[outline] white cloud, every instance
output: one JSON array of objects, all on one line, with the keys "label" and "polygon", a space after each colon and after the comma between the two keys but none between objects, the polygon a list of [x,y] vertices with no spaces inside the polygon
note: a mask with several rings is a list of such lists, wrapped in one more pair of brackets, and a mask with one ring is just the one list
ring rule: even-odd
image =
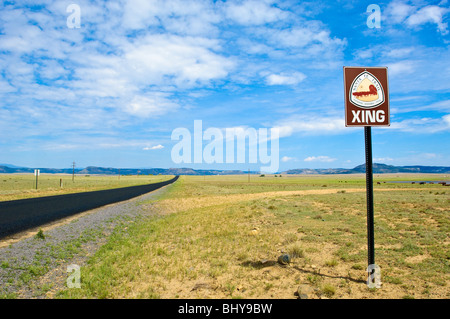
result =
[{"label": "white cloud", "polygon": [[[47,141],[40,144],[40,148],[47,150],[55,150],[59,151],[64,150],[77,150],[112,149],[141,149],[146,150],[161,149],[165,147],[161,145],[157,145],[152,147],[146,146],[149,144],[148,141],[141,140],[120,138],[104,137],[69,136],[66,136],[65,142],[51,141]],[[32,144],[31,141],[27,147]]]},{"label": "white cloud", "polygon": [[[64,22],[67,16],[65,3],[51,3],[48,9],[53,15],[49,15],[45,10],[37,12],[24,9],[1,10],[0,17],[2,32],[0,36],[0,49],[11,54],[3,55],[0,64],[6,81],[0,79],[3,84],[0,92],[22,91],[21,104],[28,99],[44,97],[54,100],[58,99],[61,104],[83,103],[78,105],[79,111],[100,106],[102,101],[111,103],[115,100],[115,107],[132,114],[147,115],[163,114],[173,110],[177,103],[167,90],[192,88],[198,86],[208,86],[214,81],[226,78],[234,66],[233,60],[220,54],[221,48],[218,41],[209,38],[211,29],[206,25],[219,19],[212,11],[212,4],[207,2],[172,0],[174,1],[129,1],[122,16],[121,7],[110,3],[92,5],[84,1],[79,2],[82,12],[82,29],[71,30],[61,26],[60,20]],[[145,32],[137,38],[126,36],[125,29],[132,20],[146,19],[153,15],[173,29],[176,23],[172,20],[186,21],[187,30],[192,30],[194,24],[203,31],[206,37],[194,36],[182,36],[166,33],[158,35]],[[43,85],[36,81],[37,73],[43,81],[53,81],[53,86]],[[28,54],[27,58],[21,59],[22,54]],[[85,41],[88,37],[95,40]],[[186,32],[193,35],[197,32]],[[152,102],[163,102],[158,105]]]},{"label": "white cloud", "polygon": [[361,59],[371,59],[374,55],[374,50],[371,48],[367,49],[363,49],[357,50],[354,54],[356,58]]},{"label": "white cloud", "polygon": [[125,77],[121,75],[123,74],[122,68],[123,64],[121,59],[117,57],[110,57],[104,59],[101,64],[94,61],[89,61],[93,64],[86,64],[86,66],[81,68],[77,68],[74,73],[77,79],[70,84],[73,88],[87,96],[105,98],[109,97],[116,98],[124,96],[130,93],[135,86]]},{"label": "white cloud", "polygon": [[444,116],[443,115],[442,119],[446,127],[447,125],[447,128],[450,128],[450,114],[448,114]]},{"label": "white cloud", "polygon": [[389,162],[393,161],[393,159],[389,157],[382,157],[380,158],[373,158],[373,161],[376,162],[382,163]]},{"label": "white cloud", "polygon": [[429,134],[447,131],[450,131],[450,113],[439,118],[417,118],[407,119],[397,122],[392,122],[390,128],[396,130],[420,134]]},{"label": "white cloud", "polygon": [[433,5],[429,5],[420,9],[409,17],[405,22],[410,26],[417,26],[428,23],[433,23],[437,25],[438,31],[442,34],[447,34],[448,32],[447,28],[448,24],[443,22],[443,16],[450,11],[448,9]]},{"label": "white cloud", "polygon": [[157,117],[167,113],[176,109],[180,106],[169,99],[168,100],[169,95],[164,93],[158,92],[154,92],[143,95],[139,95],[134,97],[125,107],[125,111],[130,114],[141,117]]},{"label": "white cloud", "polygon": [[389,76],[402,76],[404,75],[413,73],[415,69],[415,61],[405,60],[404,61],[400,61],[388,64],[388,68]]},{"label": "white cloud", "polygon": [[284,162],[295,161],[296,159],[296,158],[285,156],[281,158],[281,161]]},{"label": "white cloud", "polygon": [[278,74],[271,74],[266,77],[266,83],[269,85],[295,85],[303,81],[306,77],[306,75],[300,72],[293,72],[295,73],[288,74],[284,73]]},{"label": "white cloud", "polygon": [[305,162],[332,162],[337,160],[336,158],[332,158],[328,156],[311,156],[304,159]]},{"label": "white cloud", "polygon": [[[441,101],[436,102],[429,104],[424,104],[416,106],[409,106],[403,107],[391,108],[392,113],[402,113],[420,111],[433,111],[446,112],[450,112],[450,100],[443,100]],[[410,98],[412,99],[408,99],[408,97],[392,100],[391,98],[391,102],[395,102],[404,100],[406,101],[410,100],[414,101],[415,100],[420,101],[424,99],[425,98],[421,96],[418,96],[414,97]],[[443,117],[446,118],[446,116]]]},{"label": "white cloud", "polygon": [[0,77],[0,94],[11,93],[16,91],[16,89],[7,82]]},{"label": "white cloud", "polygon": [[291,48],[302,48],[309,47],[309,53],[313,53],[321,50],[333,48],[342,48],[346,43],[347,41],[336,38],[331,38],[330,31],[326,30],[322,24],[316,21],[309,21],[304,26],[300,27],[299,26],[290,28],[289,29],[273,30],[269,35],[270,40],[284,47]]},{"label": "white cloud", "polygon": [[144,147],[143,150],[154,150],[163,149],[164,147],[164,146],[160,144],[155,146],[149,147]]},{"label": "white cloud", "polygon": [[145,0],[132,0],[126,2],[124,7],[123,22],[123,27],[135,30],[141,30],[150,27],[163,27],[168,32],[185,35],[210,35],[218,30],[215,25],[220,22],[221,16],[219,11],[212,2],[206,1],[184,0],[155,0],[151,1]]},{"label": "white cloud", "polygon": [[43,78],[47,79],[54,80],[60,77],[63,77],[69,74],[69,71],[64,68],[61,64],[54,60],[50,60],[46,61],[41,65],[40,74]]},{"label": "white cloud", "polygon": [[287,17],[288,13],[277,8],[271,5],[271,1],[251,0],[247,1],[244,1],[240,3],[232,2],[226,2],[224,7],[225,13],[228,18],[233,20],[240,24],[245,25],[259,25],[285,19]]},{"label": "white cloud", "polygon": [[386,22],[392,24],[404,24],[411,28],[414,28],[429,23],[437,25],[437,31],[444,35],[448,33],[448,24],[443,21],[446,14],[450,12],[448,8],[437,6],[439,5],[430,5],[422,7],[407,4],[401,1],[393,1],[388,6],[386,10]]},{"label": "white cloud", "polygon": [[388,6],[386,10],[387,17],[387,21],[390,22],[399,23],[403,22],[409,15],[415,11],[415,10],[414,6],[412,6],[400,1],[392,1]]},{"label": "white cloud", "polygon": [[132,76],[133,81],[138,81],[141,85],[162,84],[174,84],[178,86],[186,86],[191,87],[200,84],[208,84],[213,80],[224,78],[228,75],[230,70],[234,67],[235,62],[212,51],[221,49],[217,41],[199,37],[183,37],[172,35],[151,35],[130,44],[123,48],[126,52],[124,62],[128,66],[129,70],[128,76]]},{"label": "white cloud", "polygon": [[281,137],[285,137],[290,136],[295,133],[299,133],[315,135],[338,134],[352,131],[352,128],[345,127],[345,122],[343,117],[332,117],[312,115],[297,115],[278,122],[273,126],[278,129]]},{"label": "white cloud", "polygon": [[388,49],[387,51],[383,52],[383,56],[384,55],[391,58],[403,58],[409,56],[415,49],[411,47],[405,47],[407,48]]},{"label": "white cloud", "polygon": [[[335,70],[342,66],[344,56],[343,52],[347,44],[347,40],[332,36],[331,33],[322,22],[315,20],[300,20],[293,25],[287,28],[261,27],[252,29],[256,38],[258,38],[260,43],[263,43],[270,48],[259,47],[259,50],[266,50],[266,54],[271,58],[280,61],[280,66],[288,61],[297,61],[297,65],[289,70],[308,69]],[[279,72],[277,69],[274,73]]]},{"label": "white cloud", "polygon": [[150,26],[159,24],[158,15],[164,14],[164,2],[160,1],[134,0],[131,0],[126,2],[123,9],[124,11],[123,19],[122,23],[123,27],[131,29],[143,29]]}]

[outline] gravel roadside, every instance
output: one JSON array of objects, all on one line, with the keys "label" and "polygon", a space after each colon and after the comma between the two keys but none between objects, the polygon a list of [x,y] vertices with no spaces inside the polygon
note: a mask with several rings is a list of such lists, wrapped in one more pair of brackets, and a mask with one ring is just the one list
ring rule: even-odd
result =
[{"label": "gravel roadside", "polygon": [[102,207],[83,213],[77,218],[73,218],[67,222],[48,229],[44,231],[44,238],[40,238],[36,235],[14,242],[0,249],[0,298],[17,299],[52,298],[59,290],[67,288],[68,266],[74,264],[82,267],[93,254],[105,243],[116,227],[126,227],[127,223],[138,221],[142,217],[152,215],[156,216],[158,212],[153,209],[151,204],[140,205],[144,202],[155,200],[170,188],[173,184],[157,190],[126,201]]}]

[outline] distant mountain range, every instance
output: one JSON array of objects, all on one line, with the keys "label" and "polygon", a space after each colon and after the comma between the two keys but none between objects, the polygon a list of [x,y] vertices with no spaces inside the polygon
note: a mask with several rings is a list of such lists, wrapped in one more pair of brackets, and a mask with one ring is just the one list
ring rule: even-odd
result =
[{"label": "distant mountain range", "polygon": [[[450,173],[450,167],[438,166],[395,166],[377,163],[373,163],[373,173],[379,174],[388,173],[436,173],[445,174]],[[365,173],[366,169],[366,165],[362,164],[351,169],[334,168],[326,169],[294,169],[283,172],[286,174],[356,174]]]},{"label": "distant mountain range", "polygon": [[[168,169],[158,168],[140,169],[120,168],[110,168],[90,166],[82,169],[80,168],[75,168],[75,174],[80,174],[87,175],[91,174],[106,175],[160,175],[228,175],[247,174],[248,171],[244,172],[239,170],[198,170],[190,168],[170,168]],[[34,173],[35,168],[18,167],[18,166],[7,164],[0,164],[0,174],[17,173]],[[38,168],[40,173],[61,174],[72,174],[73,170],[72,168],[59,169],[49,168]],[[251,174],[259,174],[259,172],[252,171]]]},{"label": "distant mountain range", "polygon": [[[249,171],[233,170],[200,170],[189,168],[171,168],[167,169],[161,168],[135,169],[119,168],[110,168],[90,166],[82,169],[80,168],[75,169],[75,173],[86,175],[92,174],[107,175],[122,175],[187,175],[228,175],[247,174]],[[397,166],[375,163],[373,165],[373,171],[375,174],[390,173],[431,173],[450,174],[450,167],[436,166]],[[365,173],[365,163],[352,169],[337,168],[321,169],[292,169],[280,173],[282,174],[356,174]],[[9,173],[34,173],[34,168],[19,167],[11,164],[0,164],[0,174]],[[61,169],[45,168],[39,168],[41,173],[62,174],[72,174],[72,168]],[[259,172],[254,171],[250,171],[251,174],[259,174]]]}]

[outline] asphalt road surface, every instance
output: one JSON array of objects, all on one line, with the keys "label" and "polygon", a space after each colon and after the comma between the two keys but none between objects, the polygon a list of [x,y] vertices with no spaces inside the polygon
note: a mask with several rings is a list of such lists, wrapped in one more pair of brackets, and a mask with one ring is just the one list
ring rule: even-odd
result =
[{"label": "asphalt road surface", "polygon": [[162,182],[150,184],[115,189],[51,196],[10,201],[0,202],[0,239],[28,229],[33,228],[79,213],[106,205],[130,199],[158,189],[174,182],[178,179],[178,175],[172,179]]}]

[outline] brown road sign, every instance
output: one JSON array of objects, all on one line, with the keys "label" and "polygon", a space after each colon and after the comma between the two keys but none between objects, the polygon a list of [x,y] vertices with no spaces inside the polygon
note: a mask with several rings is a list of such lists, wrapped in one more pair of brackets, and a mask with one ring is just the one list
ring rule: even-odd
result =
[{"label": "brown road sign", "polygon": [[345,126],[390,126],[389,97],[387,67],[344,67],[345,108]]}]

